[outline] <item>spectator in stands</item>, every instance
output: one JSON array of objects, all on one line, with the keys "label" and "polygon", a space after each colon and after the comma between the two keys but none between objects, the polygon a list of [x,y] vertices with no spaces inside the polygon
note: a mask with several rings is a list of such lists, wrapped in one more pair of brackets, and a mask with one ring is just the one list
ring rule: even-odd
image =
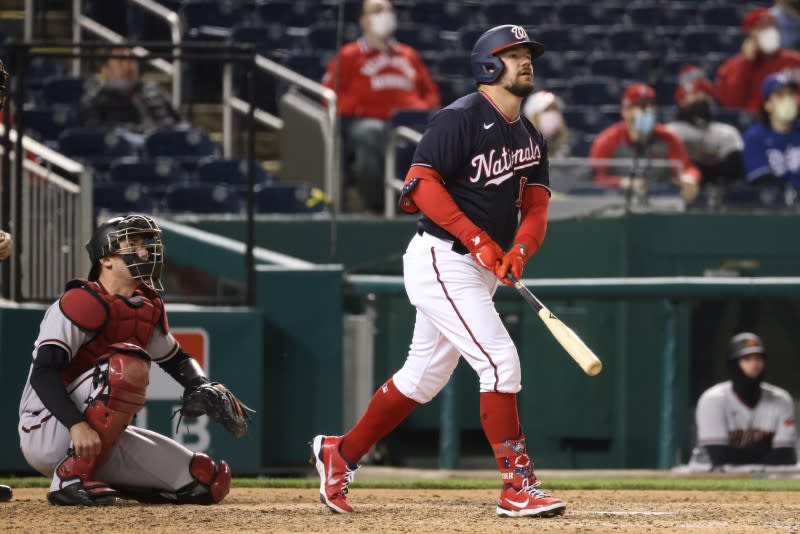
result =
[{"label": "spectator in stands", "polygon": [[699,399],[696,409],[697,438],[698,446],[694,449],[689,466],[692,470],[707,470],[733,465],[774,465],[795,466],[797,459],[795,444],[797,439],[794,415],[794,403],[789,393],[783,389],[763,381],[766,361],[766,352],[760,337],[750,332],[741,332],[731,338],[728,359],[730,380],[716,384],[704,392]]},{"label": "spectator in stands", "polygon": [[79,115],[80,125],[86,127],[123,127],[138,134],[144,134],[158,127],[178,124],[182,119],[173,107],[169,98],[157,83],[141,81],[137,60],[129,57],[129,50],[122,48],[111,49],[109,57],[102,66],[97,79],[82,100]]},{"label": "spectator in stands", "polygon": [[770,8],[770,12],[775,18],[780,35],[780,39],[781,47],[788,49],[800,50],[800,0],[776,0],[774,6]]},{"label": "spectator in stands", "polygon": [[563,115],[564,102],[561,98],[548,91],[538,91],[530,96],[526,101],[522,112],[546,138],[548,145],[548,154],[551,159],[570,156],[570,137],[569,130]]},{"label": "spectator in stands", "polygon": [[[396,27],[396,17],[390,0],[364,0],[359,21],[363,34],[358,40],[345,44],[331,62],[323,79],[323,84],[336,91],[338,98],[338,111],[341,116],[344,148],[345,172],[358,194],[353,204],[358,204],[358,196],[365,211],[383,212],[384,186],[384,161],[387,121],[395,111],[402,109],[432,110],[440,106],[439,91],[421,57],[412,47],[398,42],[392,37]],[[360,211],[358,205],[349,205],[350,211]]]},{"label": "spectator in stands", "polygon": [[762,84],[761,93],[763,102],[761,112],[761,122],[750,127],[744,134],[744,164],[746,181],[756,184],[782,186],[788,183],[800,188],[800,127],[798,123],[798,82],[786,73],[776,73],[767,77]]},{"label": "spectator in stands", "polygon": [[608,127],[597,135],[590,150],[590,159],[633,158],[634,165],[616,165],[600,162],[593,164],[595,171],[595,183],[631,188],[640,197],[645,197],[649,182],[676,182],[680,187],[681,195],[686,202],[692,201],[697,195],[701,176],[699,171],[692,163],[681,140],[664,125],[656,123],[655,94],[654,88],[642,83],[635,83],[625,89],[621,103],[622,120]]},{"label": "spectator in stands", "polygon": [[714,89],[711,83],[695,65],[684,65],[679,76],[679,86],[675,94],[678,110],[674,121],[668,123],[667,127],[681,139],[691,160],[700,171],[703,185],[710,184],[725,185],[743,179],[743,168],[742,159],[743,141],[740,132],[732,125],[713,120]]},{"label": "spectator in stands", "polygon": [[800,72],[800,52],[780,47],[780,37],[775,18],[767,8],[757,8],[748,12],[744,18],[743,27],[746,36],[742,44],[740,53],[724,62],[719,68],[717,73],[716,96],[722,106],[747,110],[754,114],[758,114],[761,106],[761,96],[759,90],[764,79],[772,73],[789,69],[796,69]]}]

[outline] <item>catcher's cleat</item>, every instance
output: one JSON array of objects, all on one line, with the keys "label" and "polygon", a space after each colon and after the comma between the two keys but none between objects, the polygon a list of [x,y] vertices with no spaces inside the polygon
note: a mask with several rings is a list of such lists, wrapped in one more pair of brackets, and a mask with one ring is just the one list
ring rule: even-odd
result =
[{"label": "catcher's cleat", "polygon": [[499,517],[517,517],[530,516],[547,518],[565,514],[566,502],[553,497],[538,489],[541,482],[537,481],[532,484],[524,485],[520,490],[509,484],[505,485],[501,491],[496,511]]},{"label": "catcher's cleat", "polygon": [[361,466],[348,463],[339,452],[339,446],[342,440],[342,436],[331,436],[317,435],[310,444],[312,451],[312,458],[320,477],[320,500],[336,513],[348,513],[353,511],[346,498],[349,484],[354,480],[355,471]]},{"label": "catcher's cleat", "polygon": [[48,501],[53,505],[70,506],[102,506],[115,505],[119,503],[119,495],[117,491],[101,482],[89,481],[79,482],[66,486],[59,490],[49,492],[47,496]]}]

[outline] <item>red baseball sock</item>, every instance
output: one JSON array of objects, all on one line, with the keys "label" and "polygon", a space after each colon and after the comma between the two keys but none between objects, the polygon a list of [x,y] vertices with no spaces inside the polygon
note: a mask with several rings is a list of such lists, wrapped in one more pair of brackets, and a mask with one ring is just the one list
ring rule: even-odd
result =
[{"label": "red baseball sock", "polygon": [[358,463],[363,455],[376,443],[403,421],[418,403],[399,392],[391,378],[375,392],[365,412],[355,426],[343,436],[340,446],[340,452],[344,459],[351,463]]},{"label": "red baseball sock", "polygon": [[490,444],[500,443],[506,440],[518,440],[521,434],[517,405],[517,397],[515,393],[481,392],[480,397],[480,418],[483,430]]}]

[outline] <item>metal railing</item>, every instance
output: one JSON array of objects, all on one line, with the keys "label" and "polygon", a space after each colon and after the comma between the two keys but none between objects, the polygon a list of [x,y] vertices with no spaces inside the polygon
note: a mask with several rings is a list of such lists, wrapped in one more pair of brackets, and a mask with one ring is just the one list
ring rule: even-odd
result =
[{"label": "metal railing", "polygon": [[[3,291],[13,300],[50,301],[62,294],[64,282],[78,276],[86,276],[90,267],[88,257],[84,249],[84,241],[92,232],[94,225],[92,210],[93,199],[92,188],[93,178],[84,166],[62,155],[29,137],[23,136],[21,144],[24,155],[21,166],[22,176],[17,175],[18,163],[16,151],[13,147],[8,155],[11,163],[10,189],[10,219],[14,224],[16,254],[10,263],[12,284]],[[13,129],[9,131],[9,140],[18,147],[18,133]],[[76,182],[57,173],[56,168],[78,178]],[[5,128],[0,124],[0,137],[5,136]],[[5,155],[4,147],[0,144],[0,155]]]},{"label": "metal railing", "polygon": [[405,126],[398,126],[390,131],[389,137],[387,143],[385,162],[385,180],[384,184],[385,204],[384,214],[388,217],[394,217],[396,213],[395,193],[402,189],[403,181],[395,176],[396,166],[396,149],[401,142],[407,141],[418,144],[423,135],[416,130]]},{"label": "metal railing", "polygon": [[[182,84],[180,50],[180,45],[182,41],[181,24],[179,15],[152,0],[128,0],[169,24],[171,41],[176,46],[173,50],[173,60],[171,64],[162,59],[151,60],[152,66],[171,76],[172,92],[172,105],[179,110],[182,102]],[[93,20],[82,13],[82,0],[73,0],[72,8],[73,12],[73,41],[77,43],[82,40],[81,32],[85,29],[109,42],[123,44],[127,39]],[[80,57],[74,49],[76,55],[72,62],[72,74],[76,76],[80,75]],[[147,50],[141,47],[137,47],[132,50],[133,54],[139,57],[145,57],[149,54]],[[33,17],[33,13],[26,10],[26,22],[29,17]]]},{"label": "metal railing", "polygon": [[[311,93],[325,102],[327,111],[328,123],[322,132],[324,144],[325,175],[324,180],[326,192],[338,210],[341,196],[339,147],[337,103],[336,93],[331,89],[280,64],[258,53],[255,59],[256,67],[260,70]],[[250,104],[233,94],[233,72],[231,66],[226,66],[223,73],[223,149],[226,156],[232,151],[233,129],[233,111],[245,114],[249,112]],[[280,130],[283,126],[282,119],[262,109],[255,108],[253,112],[255,120],[268,127]],[[314,115],[308,111],[309,116]]]}]

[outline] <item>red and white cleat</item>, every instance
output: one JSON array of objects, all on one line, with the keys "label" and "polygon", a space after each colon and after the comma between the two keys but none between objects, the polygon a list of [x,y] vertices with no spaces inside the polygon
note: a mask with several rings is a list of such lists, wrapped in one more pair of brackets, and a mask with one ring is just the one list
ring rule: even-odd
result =
[{"label": "red and white cleat", "polygon": [[505,485],[501,491],[496,511],[499,517],[521,517],[525,516],[546,517],[552,517],[564,514],[566,507],[566,501],[552,497],[548,494],[538,489],[541,482],[537,481],[532,484],[523,484],[521,490],[510,485]]},{"label": "red and white cleat", "polygon": [[361,466],[349,464],[342,456],[339,451],[339,446],[342,440],[342,436],[331,436],[317,435],[311,443],[312,457],[320,477],[320,500],[336,513],[349,513],[353,511],[346,498],[349,484],[354,480],[355,471]]}]

